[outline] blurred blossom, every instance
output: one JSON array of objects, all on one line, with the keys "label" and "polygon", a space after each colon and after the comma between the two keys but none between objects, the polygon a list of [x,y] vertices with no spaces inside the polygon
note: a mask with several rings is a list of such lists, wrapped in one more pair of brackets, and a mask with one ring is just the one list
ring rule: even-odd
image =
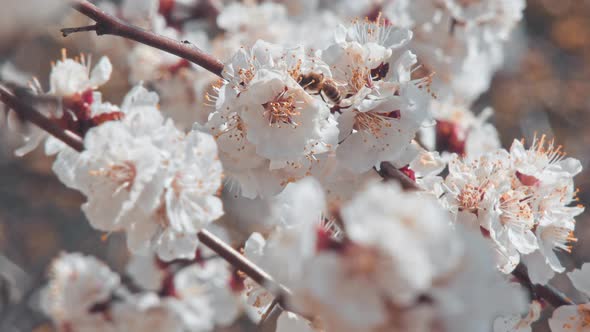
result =
[{"label": "blurred blossom", "polygon": [[56,22],[59,17],[64,14],[64,10],[68,3],[68,0],[45,0],[41,1],[31,0],[24,0],[20,1],[3,1],[2,6],[2,11],[0,11],[0,51],[7,51],[11,44],[18,41],[29,34],[39,32],[46,29],[49,23]]}]

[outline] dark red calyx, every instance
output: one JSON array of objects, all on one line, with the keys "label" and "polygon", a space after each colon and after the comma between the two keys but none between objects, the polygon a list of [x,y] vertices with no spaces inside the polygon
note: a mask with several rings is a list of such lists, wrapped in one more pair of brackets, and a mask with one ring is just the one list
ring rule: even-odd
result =
[{"label": "dark red calyx", "polygon": [[465,155],[465,140],[466,134],[463,129],[456,124],[450,121],[438,120],[436,126],[436,150],[440,152],[445,151],[459,154],[460,155]]},{"label": "dark red calyx", "polygon": [[412,180],[415,181],[416,181],[416,179],[415,172],[411,169],[410,169],[409,165],[407,165],[403,167],[399,169],[399,170]]},{"label": "dark red calyx", "polygon": [[533,176],[527,175],[516,171],[516,176],[519,180],[524,186],[533,186],[539,183],[540,181],[539,179]]},{"label": "dark red calyx", "polygon": [[316,251],[319,252],[329,250],[335,251],[339,251],[343,249],[344,245],[341,241],[336,240],[329,230],[322,227],[318,227],[316,233]]}]

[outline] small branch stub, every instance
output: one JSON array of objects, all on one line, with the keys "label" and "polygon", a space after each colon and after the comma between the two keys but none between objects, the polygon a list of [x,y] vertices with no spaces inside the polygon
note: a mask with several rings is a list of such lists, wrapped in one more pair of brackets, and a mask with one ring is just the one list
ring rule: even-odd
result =
[{"label": "small branch stub", "polygon": [[178,56],[200,66],[221,78],[224,66],[222,62],[189,43],[184,43],[152,32],[133,25],[123,21],[103,11],[88,1],[82,0],[74,0],[72,5],[77,11],[96,22],[96,24],[87,26],[61,29],[62,34],[65,37],[73,33],[88,31],[95,31],[99,35],[113,35],[118,36],[144,44]]},{"label": "small branch stub", "polygon": [[64,28],[60,30],[62,34],[63,37],[68,37],[70,34],[79,32],[92,31],[98,31],[98,23],[93,25],[84,26],[80,27],[68,28]]}]

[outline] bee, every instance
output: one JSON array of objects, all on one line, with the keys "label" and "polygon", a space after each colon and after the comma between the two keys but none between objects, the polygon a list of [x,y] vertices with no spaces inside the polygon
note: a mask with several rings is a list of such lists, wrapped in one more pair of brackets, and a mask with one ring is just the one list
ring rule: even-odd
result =
[{"label": "bee", "polygon": [[334,105],[339,105],[343,98],[343,94],[340,87],[341,85],[330,78],[326,78],[323,73],[311,72],[307,74],[303,74],[299,76],[298,82],[308,93],[313,94],[319,94],[324,101],[328,101]]}]

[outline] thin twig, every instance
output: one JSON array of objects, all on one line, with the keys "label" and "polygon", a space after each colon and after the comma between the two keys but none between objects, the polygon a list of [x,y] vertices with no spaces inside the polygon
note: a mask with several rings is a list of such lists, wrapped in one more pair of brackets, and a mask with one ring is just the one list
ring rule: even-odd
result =
[{"label": "thin twig", "polygon": [[538,298],[544,300],[555,308],[564,305],[572,305],[576,303],[568,297],[559,290],[551,285],[545,285],[533,284],[529,277],[527,269],[525,265],[521,263],[515,269],[512,273],[518,280],[522,284],[526,287],[534,298]]},{"label": "thin twig", "polygon": [[98,25],[94,24],[94,25],[83,26],[79,27],[69,28],[65,28],[61,29],[62,35],[64,37],[66,37],[73,33],[87,31],[95,31],[98,29]]},{"label": "thin twig", "polygon": [[224,259],[231,265],[235,267],[263,287],[275,294],[275,297],[280,298],[283,294],[289,296],[291,293],[286,287],[277,282],[268,274],[253,263],[248,260],[236,250],[211,233],[207,230],[201,230],[198,234],[198,238],[202,243],[215,252]]},{"label": "thin twig", "polygon": [[94,20],[97,24],[88,26],[62,29],[61,31],[64,36],[81,31],[94,31],[99,35],[113,35],[136,41],[170,53],[192,62],[221,77],[224,65],[217,59],[207,54],[192,44],[182,42],[160,35],[125,22],[112,15],[105,12],[96,6],[89,2],[84,0],[73,0],[73,7],[82,14]]},{"label": "thin twig", "polygon": [[398,169],[389,162],[382,162],[380,165],[380,170],[377,172],[386,180],[392,180],[392,179],[396,180],[401,184],[404,189],[418,190],[420,189],[416,183],[416,182],[411,179]]},{"label": "thin twig", "polygon": [[279,305],[279,301],[276,297],[268,307],[262,315],[260,323],[258,325],[260,332],[271,332],[276,331],[277,320],[283,311],[282,307]]},{"label": "thin twig", "polygon": [[83,140],[76,134],[64,129],[49,118],[39,112],[29,104],[24,102],[18,98],[8,89],[4,85],[0,84],[0,100],[12,110],[16,112],[20,117],[34,124],[78,151],[83,151]]}]

